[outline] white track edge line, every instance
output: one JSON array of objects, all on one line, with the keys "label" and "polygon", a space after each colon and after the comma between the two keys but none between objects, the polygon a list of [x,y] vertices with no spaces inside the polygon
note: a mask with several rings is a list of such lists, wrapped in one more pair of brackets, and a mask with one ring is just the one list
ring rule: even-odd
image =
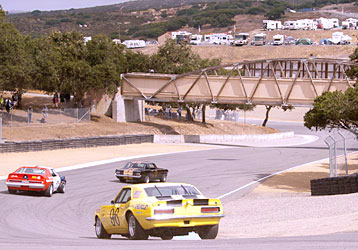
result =
[{"label": "white track edge line", "polygon": [[[283,173],[296,168],[302,167],[309,164],[313,164],[321,161],[328,160],[329,160],[329,158],[325,158],[323,159],[322,159],[306,163],[296,166],[283,170],[277,172],[269,175],[265,177],[259,179],[255,181],[253,181],[238,188],[224,194],[217,197],[217,199],[221,199],[239,191],[245,188],[258,183],[273,176]],[[357,153],[358,151],[355,151],[350,153],[347,155]]]},{"label": "white track edge line", "polygon": [[[114,159],[103,160],[86,163],[69,166],[60,168],[56,168],[56,172],[61,172],[80,169],[85,168],[92,167],[100,165],[118,162],[128,160],[139,158],[144,158],[148,157],[165,155],[172,154],[182,153],[193,152],[209,150],[213,150],[223,148],[227,148],[226,146],[220,147],[222,146],[219,146],[215,148],[201,149],[191,150],[187,150],[175,152],[151,154],[139,155],[123,157],[113,158]],[[5,180],[7,179],[7,175],[5,176],[0,176],[0,180]]]}]

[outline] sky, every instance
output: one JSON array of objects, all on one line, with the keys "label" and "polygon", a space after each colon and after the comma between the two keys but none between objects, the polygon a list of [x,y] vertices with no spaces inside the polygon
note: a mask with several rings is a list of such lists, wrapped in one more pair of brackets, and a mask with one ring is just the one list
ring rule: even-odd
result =
[{"label": "sky", "polygon": [[35,10],[57,10],[62,9],[81,8],[97,6],[115,4],[127,1],[125,0],[0,0],[0,4],[5,11],[25,11],[29,12]]}]

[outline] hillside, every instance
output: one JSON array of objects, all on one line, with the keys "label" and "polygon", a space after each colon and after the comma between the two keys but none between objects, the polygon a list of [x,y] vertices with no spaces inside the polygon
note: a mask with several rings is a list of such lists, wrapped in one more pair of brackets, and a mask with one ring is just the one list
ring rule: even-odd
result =
[{"label": "hillside", "polygon": [[[323,7],[327,8],[328,0],[322,0],[318,6],[316,2],[304,1],[287,1],[281,0],[253,1],[223,0],[219,1],[209,0],[164,0],[140,0],[112,5],[89,8],[52,11],[42,11],[36,10],[29,13],[9,14],[6,19],[14,24],[21,33],[37,37],[48,34],[55,30],[60,31],[74,31],[81,32],[85,36],[91,36],[97,34],[104,34],[114,38],[119,37],[123,40],[130,38],[154,39],[168,31],[173,31],[183,28],[194,31],[200,26],[202,33],[217,32],[224,32],[232,30],[233,26],[239,27],[239,31],[249,31],[262,27],[262,20],[277,14],[281,21],[289,19],[324,17],[336,16],[336,13],[314,11],[301,13],[285,13],[286,8]],[[356,11],[355,5],[347,3],[345,9]],[[328,7],[333,10],[340,9],[339,5]],[[346,19],[341,15],[340,20]]]}]

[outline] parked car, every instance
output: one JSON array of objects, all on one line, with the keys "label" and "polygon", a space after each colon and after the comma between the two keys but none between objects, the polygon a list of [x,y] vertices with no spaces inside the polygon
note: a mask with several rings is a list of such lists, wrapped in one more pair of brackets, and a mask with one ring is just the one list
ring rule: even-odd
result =
[{"label": "parked car", "polygon": [[206,198],[197,188],[192,185],[183,183],[152,183],[148,184],[139,184],[123,187],[116,197],[112,200],[110,205],[105,205],[96,210],[94,218],[95,233],[98,238],[107,239],[116,234],[127,237],[132,240],[146,240],[149,236],[160,237],[164,240],[169,240],[178,235],[187,235],[191,232],[197,232],[201,239],[215,239],[218,233],[219,223],[220,219],[224,216],[221,201],[216,198]]},{"label": "parked car", "polygon": [[9,194],[14,194],[20,191],[26,191],[43,192],[45,196],[51,197],[54,192],[63,193],[65,192],[66,181],[65,177],[60,175],[52,168],[40,166],[24,166],[19,168],[14,172],[9,174],[6,183],[8,190]]},{"label": "parked car", "polygon": [[166,182],[168,173],[168,170],[163,168],[158,168],[155,163],[151,162],[128,162],[123,168],[115,170],[115,175],[121,182],[134,181],[146,183],[148,183],[152,181],[157,181]]},{"label": "parked car", "polygon": [[301,38],[296,41],[296,45],[312,45],[312,41],[308,38]]},{"label": "parked car", "polygon": [[288,36],[285,40],[284,44],[287,45],[295,45],[296,43],[296,38],[295,40],[292,36]]}]

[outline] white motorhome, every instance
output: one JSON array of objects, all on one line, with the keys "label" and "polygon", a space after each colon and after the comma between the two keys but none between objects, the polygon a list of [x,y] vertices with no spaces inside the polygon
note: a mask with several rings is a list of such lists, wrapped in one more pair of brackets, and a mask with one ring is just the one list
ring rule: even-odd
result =
[{"label": "white motorhome", "polygon": [[318,29],[322,29],[326,30],[331,29],[335,27],[334,21],[333,19],[321,18],[323,17],[316,19],[317,23],[317,27]]},{"label": "white motorhome", "polygon": [[282,29],[282,23],[281,21],[267,20],[263,20],[263,29],[266,30],[275,30]]},{"label": "white motorhome", "polygon": [[342,22],[342,29],[356,29],[357,27],[358,20],[353,18],[350,18],[346,19],[346,20]]},{"label": "white motorhome", "polygon": [[146,47],[146,44],[144,40],[126,40],[121,44],[123,44],[127,47],[126,48],[130,49],[137,48],[141,48]]},{"label": "white motorhome", "polygon": [[192,35],[190,40],[190,44],[195,45],[200,45],[202,41],[203,37],[204,36],[199,34],[196,34]]},{"label": "white motorhome", "polygon": [[261,46],[266,44],[266,34],[262,33],[258,34],[257,33],[254,37],[253,45],[257,46]]},{"label": "white motorhome", "polygon": [[234,38],[233,45],[240,46],[246,45],[250,43],[249,42],[250,37],[249,33],[238,33],[240,34],[235,34]]},{"label": "white motorhome", "polygon": [[283,45],[284,41],[284,35],[278,34],[276,35],[274,35],[273,38],[273,45]]},{"label": "white motorhome", "polygon": [[339,45],[343,45],[350,44],[350,42],[352,39],[350,36],[342,34],[344,33],[342,32],[334,32],[333,34],[332,32],[332,37],[331,39],[327,39],[332,43],[330,44]]},{"label": "white motorhome", "polygon": [[218,33],[214,34],[211,34],[210,39],[210,43],[218,45],[229,45],[231,44],[233,40],[233,36],[225,33]]}]

